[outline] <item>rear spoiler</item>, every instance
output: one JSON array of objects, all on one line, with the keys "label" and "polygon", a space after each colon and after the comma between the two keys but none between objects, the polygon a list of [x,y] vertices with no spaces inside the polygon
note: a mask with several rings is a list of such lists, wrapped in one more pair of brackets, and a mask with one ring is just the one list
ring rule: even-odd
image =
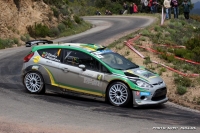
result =
[{"label": "rear spoiler", "polygon": [[42,43],[44,44],[48,43],[46,44],[53,44],[53,41],[47,40],[30,40],[32,41],[27,41],[26,44],[32,44],[30,45]]}]

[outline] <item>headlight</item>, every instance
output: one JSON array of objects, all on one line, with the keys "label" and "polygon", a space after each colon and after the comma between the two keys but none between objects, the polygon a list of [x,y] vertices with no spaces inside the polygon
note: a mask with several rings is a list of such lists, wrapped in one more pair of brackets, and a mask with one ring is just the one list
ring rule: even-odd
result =
[{"label": "headlight", "polygon": [[152,85],[144,81],[140,80],[133,80],[131,78],[131,81],[133,81],[138,87],[146,89],[154,87]]}]

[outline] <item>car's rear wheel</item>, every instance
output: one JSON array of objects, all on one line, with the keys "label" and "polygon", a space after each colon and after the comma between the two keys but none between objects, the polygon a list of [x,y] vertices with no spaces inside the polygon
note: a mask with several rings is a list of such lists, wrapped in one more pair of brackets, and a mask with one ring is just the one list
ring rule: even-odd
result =
[{"label": "car's rear wheel", "polygon": [[112,105],[117,106],[127,106],[131,100],[132,95],[131,94],[130,90],[127,85],[121,82],[115,82],[111,84],[108,89],[107,94],[109,100]]},{"label": "car's rear wheel", "polygon": [[44,83],[43,77],[38,73],[34,72],[30,72],[26,74],[24,78],[24,84],[27,90],[31,93],[43,93],[45,92]]}]

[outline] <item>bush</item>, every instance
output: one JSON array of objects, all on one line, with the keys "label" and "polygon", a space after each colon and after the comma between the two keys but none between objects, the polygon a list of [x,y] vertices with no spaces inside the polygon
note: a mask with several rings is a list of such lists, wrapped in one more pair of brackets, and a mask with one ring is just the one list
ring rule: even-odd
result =
[{"label": "bush", "polygon": [[192,83],[192,82],[189,78],[180,76],[178,76],[174,78],[175,85],[176,84],[177,84],[181,86],[188,87],[190,87]]},{"label": "bush", "polygon": [[50,37],[55,37],[59,35],[60,33],[59,29],[55,27],[54,27],[50,29],[49,34]]},{"label": "bush", "polygon": [[11,39],[0,39],[0,49],[3,49],[7,47],[12,47],[12,46],[14,43],[15,42]]},{"label": "bush", "polygon": [[38,37],[45,37],[49,35],[49,29],[46,25],[40,24],[36,24],[33,26],[28,26],[27,29],[30,35],[35,38]]},{"label": "bush", "polygon": [[186,55],[188,52],[188,50],[184,49],[175,49],[174,52],[175,55],[179,57],[183,58],[185,54]]},{"label": "bush", "polygon": [[200,97],[198,97],[197,100],[197,104],[200,105]]},{"label": "bush", "polygon": [[59,11],[65,16],[70,14],[70,12],[68,10],[67,6],[66,8],[63,8]]},{"label": "bush", "polygon": [[19,42],[18,38],[14,38],[13,41],[15,44],[19,44]]},{"label": "bush", "polygon": [[58,23],[58,28],[60,32],[62,32],[66,30],[66,28],[65,24],[61,23],[59,25]]},{"label": "bush", "polygon": [[72,28],[73,26],[73,21],[69,18],[67,18],[67,19],[63,21],[63,24],[68,28]]},{"label": "bush", "polygon": [[146,64],[152,63],[150,57],[148,56],[144,58],[145,60],[144,59],[143,64],[148,65]]},{"label": "bush", "polygon": [[59,16],[59,12],[56,8],[52,8],[53,13],[56,18],[60,17]]},{"label": "bush", "polygon": [[150,34],[150,32],[148,30],[144,29],[141,34],[144,36],[149,36]]},{"label": "bush", "polygon": [[74,15],[73,17],[75,22],[78,24],[81,24],[82,20],[79,16]]},{"label": "bush", "polygon": [[20,37],[21,40],[25,42],[29,41],[30,40],[30,36],[28,34],[24,34],[26,35]]},{"label": "bush", "polygon": [[183,86],[177,86],[177,89],[176,90],[179,95],[182,95],[186,93],[187,92],[187,88]]}]

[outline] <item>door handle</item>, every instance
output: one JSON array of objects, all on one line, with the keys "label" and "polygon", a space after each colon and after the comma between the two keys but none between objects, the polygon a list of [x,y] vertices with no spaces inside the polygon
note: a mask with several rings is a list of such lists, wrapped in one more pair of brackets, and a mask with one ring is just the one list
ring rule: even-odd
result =
[{"label": "door handle", "polygon": [[62,69],[64,72],[68,72],[68,68],[62,68]]}]

